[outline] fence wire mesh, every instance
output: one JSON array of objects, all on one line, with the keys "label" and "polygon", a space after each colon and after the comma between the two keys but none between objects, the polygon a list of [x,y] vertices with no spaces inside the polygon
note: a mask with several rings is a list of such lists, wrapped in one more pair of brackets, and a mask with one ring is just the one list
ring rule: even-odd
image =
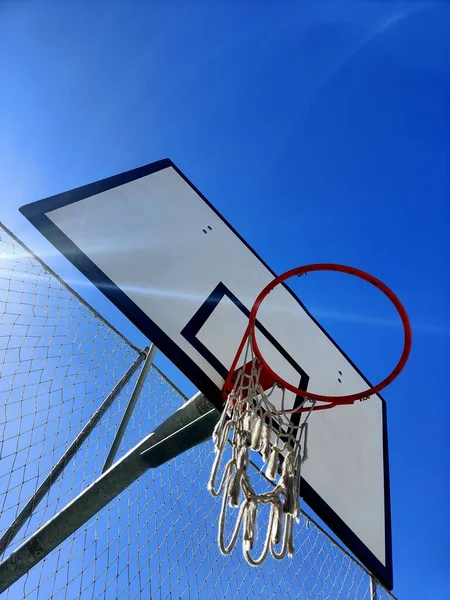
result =
[{"label": "fence wire mesh", "polygon": [[[370,575],[304,513],[295,532],[296,557],[279,562],[269,558],[261,569],[248,566],[238,549],[227,557],[221,555],[216,544],[219,502],[205,490],[213,459],[212,444],[206,442],[158,468],[147,472],[5,592],[5,599],[120,599],[274,598],[371,600]],[[22,508],[108,395],[140,354],[16,241],[0,228],[0,536],[4,535]],[[5,551],[4,558],[99,476],[137,376],[135,372],[88,437]],[[152,368],[126,431],[119,454],[123,455],[182,405],[185,399],[156,368]],[[377,600],[393,599],[381,586],[377,588]]]}]

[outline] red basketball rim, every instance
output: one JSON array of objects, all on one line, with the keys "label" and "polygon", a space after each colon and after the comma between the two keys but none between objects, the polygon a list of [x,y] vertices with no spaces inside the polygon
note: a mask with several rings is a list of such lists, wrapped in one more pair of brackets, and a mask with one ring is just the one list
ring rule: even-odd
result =
[{"label": "red basketball rim", "polygon": [[[238,359],[246,340],[250,335],[254,353],[260,361],[263,369],[281,386],[297,395],[313,400],[329,403],[326,405],[317,405],[316,409],[331,408],[338,405],[351,404],[358,400],[371,396],[379,392],[393,382],[403,369],[408,359],[411,350],[412,336],[410,321],[404,307],[396,295],[382,282],[364,271],[348,266],[337,264],[324,263],[307,265],[290,270],[272,280],[259,294],[250,313],[249,324],[237,353],[232,370],[235,368]],[[389,375],[379,383],[362,391],[352,394],[337,396],[330,396],[314,393],[300,389],[280,377],[267,363],[262,354],[257,342],[255,329],[257,313],[263,301],[275,287],[293,276],[299,276],[316,271],[332,271],[344,273],[357,277],[375,286],[390,300],[395,307],[403,324],[404,336],[404,345],[399,361]],[[295,409],[287,409],[279,413],[293,413]],[[224,391],[228,386],[228,377],[224,387]]]}]

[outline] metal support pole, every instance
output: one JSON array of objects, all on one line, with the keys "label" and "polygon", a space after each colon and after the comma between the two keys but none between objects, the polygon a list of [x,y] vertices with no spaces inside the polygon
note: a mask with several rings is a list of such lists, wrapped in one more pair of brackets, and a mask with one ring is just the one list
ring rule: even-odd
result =
[{"label": "metal support pole", "polygon": [[200,391],[186,403],[155,430],[153,442],[147,449],[142,451],[141,458],[150,468],[155,468],[197,445],[210,439],[215,426],[220,418],[221,414]]},{"label": "metal support pole", "polygon": [[370,575],[370,600],[378,600],[377,587],[377,581],[373,575]]},{"label": "metal support pole", "polygon": [[102,472],[107,471],[113,463],[123,437],[134,410],[136,404],[153,362],[157,349],[156,345],[152,345],[151,348],[145,348],[146,358],[140,374],[127,406],[108,455]]},{"label": "metal support pole", "polygon": [[85,441],[91,432],[96,426],[102,417],[124,388],[145,358],[145,353],[140,353],[133,363],[79,433],[71,444],[27,503],[4,534],[0,540],[0,554],[2,554],[17,534],[26,520],[30,517],[33,512],[67,465]]},{"label": "metal support pole", "polygon": [[211,435],[214,427],[220,417],[220,413],[201,394],[197,394],[173,415],[125,455],[36,532],[0,564],[0,594],[9,587],[98,512],[146,471],[154,465],[159,464],[201,443]]}]

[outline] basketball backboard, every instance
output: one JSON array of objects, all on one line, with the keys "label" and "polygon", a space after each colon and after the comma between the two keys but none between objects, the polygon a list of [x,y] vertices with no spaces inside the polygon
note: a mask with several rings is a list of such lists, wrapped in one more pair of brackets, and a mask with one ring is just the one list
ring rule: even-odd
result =
[{"label": "basketball backboard", "polygon": [[[275,277],[273,272],[170,160],[164,160],[22,207],[21,212],[92,282],[219,408],[222,404],[220,392],[247,324],[249,311],[258,293]],[[386,408],[383,399],[378,395],[365,402],[314,413],[310,423],[309,458],[303,469],[302,496],[307,503],[381,582],[392,589],[392,562]],[[276,289],[264,303],[258,316],[258,339],[268,363],[284,378],[309,391],[329,395],[349,394],[367,387],[367,379],[315,320],[290,289],[284,285]],[[288,393],[287,399],[294,407],[300,399]]]}]

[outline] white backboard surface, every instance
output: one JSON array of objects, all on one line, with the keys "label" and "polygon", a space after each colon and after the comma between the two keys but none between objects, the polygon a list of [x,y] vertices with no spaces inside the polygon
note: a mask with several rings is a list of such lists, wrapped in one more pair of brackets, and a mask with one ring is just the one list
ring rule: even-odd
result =
[{"label": "white backboard surface", "polygon": [[[222,385],[248,321],[248,312],[261,289],[275,277],[273,273],[169,159],[162,161],[22,207],[21,212],[130,319],[206,396],[219,405]],[[314,413],[310,418],[309,457],[303,468],[302,496],[309,505],[349,548],[388,588],[392,588],[392,564],[389,483],[385,403],[378,395],[367,401]],[[266,360],[282,377],[303,388],[320,394],[335,395],[350,394],[366,388],[368,382],[286,286],[279,286],[264,301],[258,314],[258,340]],[[291,393],[290,401],[293,406],[298,400]]]}]

